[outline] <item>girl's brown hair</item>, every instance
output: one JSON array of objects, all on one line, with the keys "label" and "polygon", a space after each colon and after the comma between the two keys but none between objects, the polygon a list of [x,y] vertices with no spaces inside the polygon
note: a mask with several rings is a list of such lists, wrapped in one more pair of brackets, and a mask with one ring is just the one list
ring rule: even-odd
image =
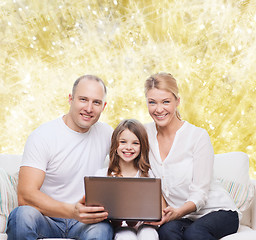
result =
[{"label": "girl's brown hair", "polygon": [[[170,73],[160,72],[162,73],[157,73],[152,75],[146,80],[144,88],[145,94],[147,97],[147,92],[151,89],[155,88],[157,89],[166,91],[172,93],[177,100],[179,97],[179,91],[176,80]],[[180,114],[178,110],[176,110],[176,114],[177,118],[181,120],[181,118]]]},{"label": "girl's brown hair", "polygon": [[139,140],[140,144],[140,152],[138,156],[134,160],[134,167],[140,171],[142,177],[148,177],[148,171],[150,168],[149,159],[148,154],[149,156],[149,146],[147,133],[143,125],[138,121],[134,119],[128,119],[120,122],[114,131],[112,135],[111,142],[110,155],[109,153],[110,161],[108,171],[108,176],[121,176],[121,171],[119,163],[120,158],[118,154],[117,153],[117,149],[119,145],[120,134],[125,130],[127,129],[136,135],[136,136]]}]

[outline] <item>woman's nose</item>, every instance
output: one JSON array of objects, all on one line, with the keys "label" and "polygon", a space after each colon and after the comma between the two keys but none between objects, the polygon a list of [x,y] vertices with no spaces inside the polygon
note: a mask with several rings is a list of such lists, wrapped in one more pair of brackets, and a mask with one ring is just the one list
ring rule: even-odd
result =
[{"label": "woman's nose", "polygon": [[157,104],[156,107],[156,112],[162,112],[163,108],[161,104]]}]

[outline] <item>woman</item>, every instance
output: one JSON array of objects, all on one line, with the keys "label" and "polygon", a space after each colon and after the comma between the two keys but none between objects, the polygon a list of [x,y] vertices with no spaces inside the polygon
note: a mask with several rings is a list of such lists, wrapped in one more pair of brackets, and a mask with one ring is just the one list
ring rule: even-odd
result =
[{"label": "woman", "polygon": [[215,240],[225,236],[236,232],[238,228],[239,224],[238,210],[226,191],[220,185],[212,183],[214,153],[208,133],[203,129],[181,120],[180,114],[177,109],[180,103],[177,84],[175,79],[171,74],[165,73],[159,73],[149,77],[146,81],[145,86],[145,92],[149,114],[155,122],[146,125],[149,139],[150,149],[149,159],[154,175],[161,178],[162,182],[162,193],[166,202],[161,221],[155,224],[160,226],[158,231],[160,240],[163,239],[178,240],[182,239],[191,240]]}]

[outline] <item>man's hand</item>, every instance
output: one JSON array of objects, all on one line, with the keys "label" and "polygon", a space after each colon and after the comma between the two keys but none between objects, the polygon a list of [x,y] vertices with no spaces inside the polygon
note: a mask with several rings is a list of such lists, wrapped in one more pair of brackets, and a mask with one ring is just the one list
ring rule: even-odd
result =
[{"label": "man's hand", "polygon": [[104,207],[90,207],[85,205],[85,195],[79,202],[74,205],[74,207],[73,218],[79,221],[80,222],[87,224],[97,223],[107,219],[108,214],[105,210],[104,212]]}]

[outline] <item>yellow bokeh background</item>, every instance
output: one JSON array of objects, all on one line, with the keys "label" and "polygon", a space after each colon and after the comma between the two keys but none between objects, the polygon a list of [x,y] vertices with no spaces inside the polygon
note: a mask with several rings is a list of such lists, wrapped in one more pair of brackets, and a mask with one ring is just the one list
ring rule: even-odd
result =
[{"label": "yellow bokeh background", "polygon": [[147,112],[143,90],[144,81],[150,74],[162,71],[171,72],[178,81],[181,99],[180,111],[183,119],[206,129],[210,135],[215,153],[238,151],[246,152],[250,158],[250,176],[256,179],[256,55],[256,1],[244,0],[143,0],[139,1],[117,0],[100,0],[96,1],[82,0],[73,1],[67,0],[1,0],[0,5],[0,37],[1,45],[0,64],[1,68],[0,77],[0,128],[1,132],[0,153],[8,153],[21,154],[27,137],[38,126],[67,112],[69,108],[68,95],[76,78],[85,74],[96,74],[104,80],[108,88],[108,106],[100,119],[115,127],[120,120],[126,118],[136,118],[144,123],[151,121]]}]

